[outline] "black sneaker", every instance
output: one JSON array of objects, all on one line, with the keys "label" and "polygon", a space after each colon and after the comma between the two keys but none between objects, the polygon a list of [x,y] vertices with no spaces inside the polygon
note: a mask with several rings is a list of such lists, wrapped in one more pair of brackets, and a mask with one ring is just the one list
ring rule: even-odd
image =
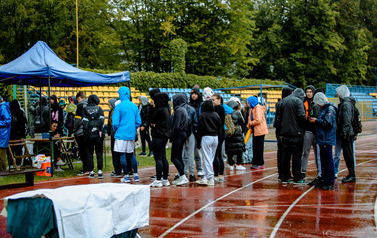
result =
[{"label": "black sneaker", "polygon": [[325,186],[323,181],[321,180],[320,180],[313,186],[316,188],[323,188]]},{"label": "black sneaker", "polygon": [[195,175],[190,175],[189,177],[189,181],[194,182],[192,181],[196,181],[196,179]]},{"label": "black sneaker", "polygon": [[98,177],[99,179],[103,179],[104,177],[102,173],[98,173]]},{"label": "black sneaker", "polygon": [[122,177],[122,174],[119,174],[113,173],[112,172],[111,177],[113,177],[117,178]]},{"label": "black sneaker", "polygon": [[180,178],[180,175],[178,174],[176,174],[174,178],[174,180],[176,180]]},{"label": "black sneaker", "polygon": [[356,177],[352,176],[347,176],[347,177],[342,179],[342,183],[347,183],[356,182]]},{"label": "black sneaker", "polygon": [[320,180],[318,177],[316,178],[307,185],[313,186],[311,185],[316,185]]},{"label": "black sneaker", "polygon": [[293,184],[300,185],[307,185],[307,183],[305,179],[299,179],[301,180],[294,181]]},{"label": "black sneaker", "polygon": [[89,172],[86,172],[82,170],[81,170],[76,174],[79,176],[84,176],[89,175]]},{"label": "black sneaker", "polygon": [[88,177],[91,178],[95,178],[95,176],[94,172],[90,172]]},{"label": "black sneaker", "polygon": [[141,156],[146,156],[146,152],[142,152],[137,155]]}]

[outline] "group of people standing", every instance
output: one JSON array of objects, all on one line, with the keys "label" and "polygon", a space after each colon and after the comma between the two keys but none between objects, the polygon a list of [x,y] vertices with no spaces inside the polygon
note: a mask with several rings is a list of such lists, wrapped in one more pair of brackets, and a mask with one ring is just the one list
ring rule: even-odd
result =
[{"label": "group of people standing", "polygon": [[[344,157],[349,173],[346,177],[342,179],[343,183],[356,182],[355,169],[355,165],[354,144],[358,131],[355,127],[354,121],[359,119],[356,112],[355,99],[351,97],[350,91],[347,86],[343,85],[336,89],[340,102],[338,106],[330,103],[320,88],[316,89],[310,85],[305,90],[298,88],[293,91],[292,89],[287,87],[282,90],[282,100],[276,104],[276,114],[274,125],[278,142],[278,162],[279,182],[286,183],[305,184],[306,171],[308,163],[309,154],[312,146],[315,154],[315,162],[317,170],[317,178],[308,184],[326,190],[330,190],[334,189],[334,179],[338,176],[339,168],[340,152],[342,148]],[[335,146],[335,159],[333,155],[333,146]],[[292,174],[291,176],[290,164],[292,160]]]}]

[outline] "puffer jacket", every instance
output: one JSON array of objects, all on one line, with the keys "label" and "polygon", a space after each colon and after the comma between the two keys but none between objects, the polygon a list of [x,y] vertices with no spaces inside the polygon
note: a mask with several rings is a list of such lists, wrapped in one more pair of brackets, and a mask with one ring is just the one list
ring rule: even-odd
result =
[{"label": "puffer jacket", "polygon": [[248,124],[249,126],[254,128],[253,130],[254,136],[260,136],[268,134],[268,129],[265,117],[265,113],[266,109],[265,106],[261,106],[258,102],[258,99],[255,97],[249,97],[248,100],[249,104],[251,108]]},{"label": "puffer jacket", "polygon": [[245,150],[245,146],[244,139],[242,131],[242,127],[245,122],[243,117],[240,111],[237,110],[239,104],[237,102],[233,101],[229,101],[228,104],[233,110],[233,112],[231,115],[234,124],[236,128],[236,129],[233,135],[229,137],[226,137],[225,142],[225,147],[226,153],[238,154],[238,153],[246,151]]},{"label": "puffer jacket", "polygon": [[315,123],[314,123],[316,127],[315,136],[316,143],[320,145],[330,145],[335,146],[336,144],[336,119],[337,109],[333,104],[329,103],[325,105],[324,105],[321,110],[319,115]]},{"label": "puffer jacket", "polygon": [[11,124],[12,118],[10,110],[9,102],[4,102],[0,104],[0,148],[7,148],[8,146],[10,136]]},{"label": "puffer jacket", "polygon": [[189,122],[189,117],[187,111],[185,107],[187,103],[187,99],[186,95],[180,93],[173,96],[173,102],[174,114],[172,117],[171,129],[172,131],[172,138],[176,138],[174,137],[177,136],[179,132],[186,132]]},{"label": "puffer jacket", "polygon": [[115,133],[113,138],[120,140],[135,140],[136,132],[137,128],[141,125],[141,119],[140,114],[138,108],[135,104],[130,101],[130,91],[128,87],[122,86],[118,91],[121,103],[116,106],[113,113],[112,118],[112,123],[113,129]]},{"label": "puffer jacket", "polygon": [[340,103],[338,106],[337,127],[337,136],[340,138],[346,138],[350,136],[355,136],[356,134],[353,129],[352,125],[352,121],[354,110],[355,104],[356,102],[354,98],[350,97],[346,97],[344,98],[340,98]]},{"label": "puffer jacket", "polygon": [[276,121],[277,125],[280,129],[280,135],[286,137],[297,137],[304,136],[305,132],[304,125],[306,117],[305,112],[304,104],[303,102],[305,98],[305,93],[303,89],[298,88],[293,91],[291,95],[282,100],[281,106],[279,112],[278,110]]}]

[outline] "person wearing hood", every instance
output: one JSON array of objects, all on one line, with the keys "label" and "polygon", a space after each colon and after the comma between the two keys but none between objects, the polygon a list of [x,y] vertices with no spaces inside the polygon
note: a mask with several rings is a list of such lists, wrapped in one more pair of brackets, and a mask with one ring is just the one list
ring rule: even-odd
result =
[{"label": "person wearing hood", "polygon": [[82,121],[84,133],[86,137],[85,139],[86,143],[87,151],[88,171],[90,171],[89,178],[95,178],[94,167],[93,154],[95,149],[97,161],[98,176],[99,180],[103,178],[102,167],[103,169],[103,152],[104,130],[104,123],[105,121],[104,112],[100,106],[99,107],[100,100],[97,95],[92,94],[88,98],[88,102],[87,106],[83,110],[83,116]]},{"label": "person wearing hood", "polygon": [[12,114],[11,114],[9,102],[6,102],[2,96],[0,96],[0,172],[6,171],[7,167],[7,151],[10,135],[12,118]]},{"label": "person wearing hood", "polygon": [[150,185],[151,187],[155,187],[170,186],[170,183],[168,179],[169,169],[169,164],[166,157],[166,146],[167,142],[171,135],[170,122],[170,112],[168,108],[169,96],[165,93],[157,93],[153,96],[154,106],[153,112],[150,116],[149,122],[151,127],[152,145],[153,150],[154,154],[154,158],[156,163],[156,178]]},{"label": "person wearing hood", "polygon": [[333,190],[334,188],[335,175],[334,168],[333,152],[332,148],[336,145],[336,118],[337,108],[332,104],[328,100],[325,95],[321,91],[315,95],[313,100],[315,104],[319,106],[321,110],[318,118],[312,117],[309,118],[310,122],[316,125],[315,137],[316,141],[320,148],[320,154],[322,170],[322,181],[316,184],[316,187],[320,187],[324,190]]},{"label": "person wearing hood", "polygon": [[201,108],[202,112],[199,118],[198,125],[198,132],[197,139],[198,143],[197,146],[202,156],[203,160],[204,172],[205,174],[201,180],[196,181],[199,185],[203,185],[214,186],[214,177],[213,162],[216,154],[216,150],[218,145],[218,136],[220,132],[221,124],[221,120],[218,114],[216,113],[211,100],[206,100],[208,101],[204,101]]},{"label": "person wearing hood", "polygon": [[[196,112],[197,118],[199,118],[199,112],[201,105],[203,102],[202,94],[200,92],[199,86],[194,86],[191,91],[189,105],[194,108]],[[199,151],[197,148],[197,143],[196,136],[197,132],[195,131],[194,130],[195,142],[195,146],[194,151],[195,157],[194,155],[196,167],[198,176],[202,176],[204,175],[202,165],[202,161],[200,156],[199,155]]]},{"label": "person wearing hood", "polygon": [[292,164],[293,182],[296,184],[301,184],[305,183],[301,176],[301,159],[303,147],[303,139],[305,132],[304,125],[306,117],[304,104],[305,94],[304,90],[300,88],[296,88],[292,94],[283,99],[279,110],[277,114],[277,128],[280,128],[280,135],[282,142],[282,176],[280,181],[283,183],[288,183],[291,177],[290,168],[290,162],[292,158]]},{"label": "person wearing hood", "polygon": [[120,161],[120,155],[118,152],[114,151],[114,147],[115,141],[114,132],[112,124],[112,116],[115,108],[115,104],[117,100],[113,98],[112,98],[108,101],[110,108],[110,112],[109,110],[108,118],[107,133],[111,138],[111,147],[112,159],[114,170],[111,175],[111,177],[122,177],[122,169]]},{"label": "person wearing hood", "polygon": [[187,98],[185,94],[179,93],[173,96],[173,104],[174,114],[171,119],[171,126],[172,134],[171,138],[172,144],[171,156],[171,160],[177,169],[179,174],[179,178],[174,181],[173,184],[178,185],[183,185],[189,183],[189,181],[186,176],[184,172],[184,165],[182,157],[183,148],[184,144],[187,139],[187,131],[190,123],[189,122],[190,119],[187,112],[185,106],[187,103]]},{"label": "person wearing hood", "polygon": [[36,133],[46,133],[50,130],[49,125],[49,111],[47,99],[44,97],[42,97],[40,102],[36,107],[35,112],[36,114],[34,122],[35,130]]},{"label": "person wearing hood", "polygon": [[140,108],[140,114],[142,122],[142,124],[139,129],[141,140],[142,148],[142,152],[138,155],[143,156],[147,155],[146,154],[146,141],[148,144],[149,152],[148,156],[150,157],[153,156],[153,151],[151,147],[151,141],[149,133],[149,127],[148,122],[150,106],[148,98],[144,96],[140,96],[139,98]]},{"label": "person wearing hood", "polygon": [[278,125],[277,120],[277,116],[276,116],[280,111],[281,104],[283,99],[290,95],[293,91],[293,89],[289,87],[284,87],[282,90],[282,100],[280,100],[276,103],[275,108],[275,119],[273,125],[274,128],[275,126],[275,133],[277,141],[277,159],[278,175],[279,173],[278,179],[281,180],[282,176],[282,142],[280,134],[280,129],[281,131],[280,125]]},{"label": "person wearing hood", "polygon": [[266,107],[259,104],[258,98],[254,96],[248,98],[248,102],[251,109],[248,123],[249,127],[253,127],[253,159],[251,169],[264,169],[264,138],[267,133],[268,135],[268,129],[265,116]]},{"label": "person wearing hood", "polygon": [[[14,100],[9,103],[12,117],[10,136],[10,140],[19,140],[26,137],[27,131],[27,119],[24,111],[21,109],[20,104],[17,100]],[[23,146],[21,145],[19,146],[13,146],[12,148],[14,155],[19,156],[23,155],[22,154],[22,150]],[[21,163],[21,159],[17,159],[16,163],[19,164]]]},{"label": "person wearing hood", "polygon": [[137,128],[141,125],[141,119],[140,114],[138,108],[134,103],[130,101],[130,89],[124,86],[120,87],[118,91],[121,103],[115,107],[112,117],[112,126],[115,133],[114,136],[115,138],[114,151],[120,153],[120,160],[123,170],[125,174],[121,181],[123,183],[130,183],[130,178],[127,172],[127,160],[130,160],[132,165],[134,174],[133,178],[134,182],[139,182],[137,163],[135,156],[133,156],[134,151]]},{"label": "person wearing hood", "polygon": [[59,134],[62,134],[64,123],[64,115],[63,110],[60,106],[57,98],[56,95],[52,95],[50,98],[51,108],[51,121],[55,121],[58,122],[58,126],[57,130]]},{"label": "person wearing hood", "polygon": [[[242,164],[242,155],[245,150],[245,146],[244,139],[242,131],[243,124],[245,123],[244,119],[240,111],[239,112],[240,105],[240,101],[238,100],[229,100],[227,104],[229,106],[233,109],[233,113],[231,115],[235,128],[235,132],[230,137],[226,137],[225,142],[225,148],[228,158],[228,165],[232,167],[234,166],[236,170],[246,170],[246,168],[240,164]],[[235,156],[237,157],[236,162],[235,162],[233,158]]]},{"label": "person wearing hood", "polygon": [[316,146],[314,138],[315,134],[316,126],[312,123],[310,123],[309,118],[311,117],[315,117],[313,114],[313,110],[314,106],[313,99],[315,90],[315,86],[310,85],[306,87],[305,92],[306,96],[304,101],[305,111],[306,113],[305,130],[303,146],[303,152],[301,160],[301,175],[303,179],[306,177],[306,171],[311,147],[313,147],[315,158],[316,161],[317,153]]},{"label": "person wearing hood", "polygon": [[[355,165],[354,149],[353,144],[355,140],[357,135],[353,129],[352,125],[352,121],[354,113],[356,101],[351,95],[349,90],[346,85],[342,85],[335,89],[340,100],[340,102],[338,105],[337,130],[337,138],[339,138],[341,147],[343,150],[343,154],[349,174],[344,178],[342,179],[342,183],[356,182]],[[339,164],[338,160],[336,164]]]},{"label": "person wearing hood", "polygon": [[88,101],[84,92],[81,91],[76,94],[76,99],[78,103],[75,118],[74,120],[73,131],[75,138],[76,141],[78,145],[78,150],[80,159],[82,162],[82,168],[83,169],[78,172],[77,176],[89,175],[89,170],[88,166],[87,153],[86,143],[85,139],[86,137],[84,133],[82,122],[83,110],[87,105]]}]

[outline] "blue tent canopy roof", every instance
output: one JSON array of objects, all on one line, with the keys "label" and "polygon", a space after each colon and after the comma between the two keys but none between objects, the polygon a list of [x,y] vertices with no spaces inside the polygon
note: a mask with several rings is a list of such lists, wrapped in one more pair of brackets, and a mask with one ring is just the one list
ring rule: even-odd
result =
[{"label": "blue tent canopy roof", "polygon": [[38,41],[35,45],[22,55],[16,59],[0,67],[0,83],[39,86],[48,86],[48,78],[50,75],[50,80],[51,86],[70,87],[79,87],[105,85],[125,82],[130,81],[130,73],[127,71],[110,74],[101,74],[82,70],[72,66],[59,58],[46,43],[42,41]]}]

